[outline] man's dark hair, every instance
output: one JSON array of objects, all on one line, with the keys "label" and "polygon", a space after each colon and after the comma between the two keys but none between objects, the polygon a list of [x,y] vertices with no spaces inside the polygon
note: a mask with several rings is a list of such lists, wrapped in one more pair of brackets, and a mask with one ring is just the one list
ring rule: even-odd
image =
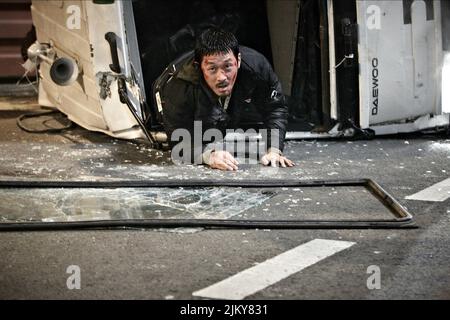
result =
[{"label": "man's dark hair", "polygon": [[239,45],[237,40],[235,36],[230,32],[217,28],[212,28],[203,32],[198,38],[196,42],[195,51],[195,61],[200,64],[204,56],[216,54],[225,54],[231,51],[238,60],[239,49]]}]

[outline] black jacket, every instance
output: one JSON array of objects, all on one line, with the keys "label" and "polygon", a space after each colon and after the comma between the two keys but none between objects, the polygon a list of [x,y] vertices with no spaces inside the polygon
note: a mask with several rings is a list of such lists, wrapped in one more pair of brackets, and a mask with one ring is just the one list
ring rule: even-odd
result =
[{"label": "black jacket", "polygon": [[[201,70],[194,65],[194,53],[190,52],[185,54],[167,68],[163,74],[156,80],[154,87],[154,93],[158,95],[157,102],[169,140],[174,130],[178,128],[188,129],[193,136],[193,121],[202,121],[203,132],[210,128],[216,128],[222,131],[225,136],[225,129],[245,129],[249,128],[260,129],[268,129],[270,138],[270,129],[278,129],[279,134],[277,138],[279,142],[278,148],[283,151],[288,115],[288,109],[280,83],[270,64],[263,55],[252,49],[240,45],[241,59],[241,64],[227,110],[220,105],[218,98],[205,82]],[[265,145],[267,149],[272,146],[268,138]]]}]

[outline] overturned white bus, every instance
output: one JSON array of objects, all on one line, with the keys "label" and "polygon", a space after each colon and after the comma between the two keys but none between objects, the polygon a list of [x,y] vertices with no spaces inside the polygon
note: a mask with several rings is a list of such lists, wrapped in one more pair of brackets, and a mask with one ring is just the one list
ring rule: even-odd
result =
[{"label": "overturned white bus", "polygon": [[280,79],[289,102],[290,115],[287,139],[295,139],[361,135],[368,136],[427,130],[449,130],[450,97],[445,88],[450,82],[449,36],[450,6],[448,1],[424,1],[414,0],[393,1],[279,0],[251,1],[230,0],[226,2],[211,0],[130,1],[106,0],[80,1],[56,1],[32,1],[32,14],[37,40],[28,50],[28,68],[39,65],[39,104],[57,108],[82,127],[126,139],[147,138],[152,141],[162,143],[166,139],[162,125],[158,121],[158,109],[153,83],[166,66],[179,55],[193,48],[196,35],[209,26],[219,26],[235,33],[240,43],[258,50],[269,59]]}]

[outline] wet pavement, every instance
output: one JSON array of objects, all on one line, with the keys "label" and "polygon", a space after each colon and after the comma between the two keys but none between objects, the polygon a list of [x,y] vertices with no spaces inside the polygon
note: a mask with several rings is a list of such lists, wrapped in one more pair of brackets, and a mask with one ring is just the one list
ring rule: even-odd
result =
[{"label": "wet pavement", "polygon": [[[159,229],[22,232],[0,232],[0,298],[21,299],[25,298],[146,299],[197,299],[192,293],[314,239],[324,239],[356,242],[351,248],[326,259],[254,294],[248,299],[375,299],[450,298],[450,200],[436,202],[405,200],[408,196],[450,177],[450,138],[444,134],[418,134],[376,139],[367,141],[327,140],[288,141],[284,153],[297,164],[294,168],[280,169],[246,164],[237,172],[220,172],[203,166],[173,165],[169,153],[150,149],[146,143],[120,140],[76,127],[59,134],[31,134],[18,128],[16,120],[26,107],[20,110],[0,110],[0,180],[74,180],[89,181],[156,180],[161,179],[177,181],[202,180],[229,181],[296,179],[307,181],[370,178],[378,182],[411,212],[420,228],[409,230],[220,230],[198,229]],[[291,217],[297,215],[333,218],[371,216],[378,209],[368,196],[357,190],[322,190],[317,192],[300,189],[296,190],[272,190],[276,195],[236,213],[236,217]],[[116,190],[103,214],[132,201],[133,191]],[[81,274],[81,290],[71,290],[66,286],[67,268],[72,265],[80,266]],[[24,216],[30,213],[29,195],[12,194],[2,208],[24,206]],[[367,268],[373,264],[381,269],[381,288],[372,290],[367,287]],[[39,126],[39,121],[32,119],[28,126]],[[87,199],[83,194],[77,194],[79,201]],[[211,199],[219,199],[225,194],[219,194]]]}]

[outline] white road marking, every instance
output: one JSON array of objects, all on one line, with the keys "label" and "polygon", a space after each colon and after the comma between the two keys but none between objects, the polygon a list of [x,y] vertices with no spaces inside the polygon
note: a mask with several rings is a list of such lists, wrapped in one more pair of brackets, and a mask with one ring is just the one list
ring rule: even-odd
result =
[{"label": "white road marking", "polygon": [[404,198],[410,200],[431,201],[440,202],[444,201],[450,197],[450,178],[447,179],[436,184],[417,193],[406,197]]},{"label": "white road marking", "polygon": [[336,253],[346,249],[355,244],[355,242],[315,239],[279,255],[217,283],[193,293],[194,296],[217,299],[222,299],[239,300],[251,295],[290,276]]}]

